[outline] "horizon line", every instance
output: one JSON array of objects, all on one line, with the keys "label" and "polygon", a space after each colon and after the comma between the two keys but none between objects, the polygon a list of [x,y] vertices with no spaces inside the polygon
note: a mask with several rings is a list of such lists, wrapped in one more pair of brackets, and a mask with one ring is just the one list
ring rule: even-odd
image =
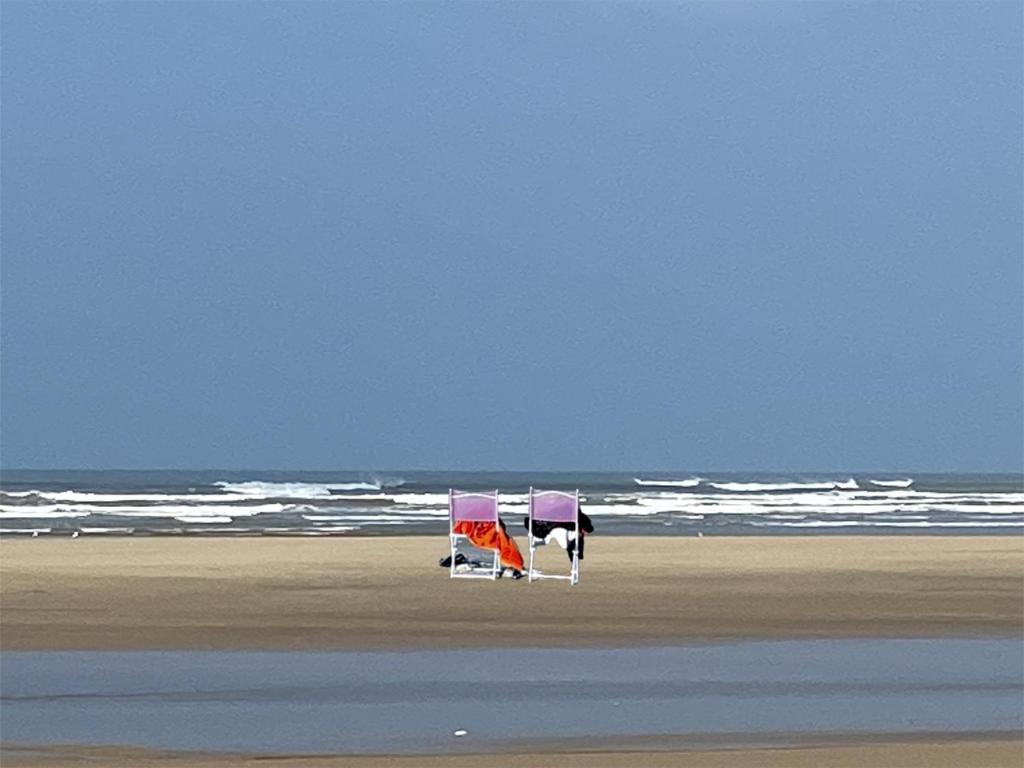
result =
[{"label": "horizon line", "polygon": [[848,474],[856,475],[885,474],[949,475],[954,474],[977,475],[1024,475],[1024,469],[997,469],[975,470],[953,469],[828,469],[708,469],[635,468],[629,469],[585,469],[581,468],[561,469],[520,468],[510,469],[486,468],[482,469],[405,467],[401,468],[349,468],[247,467],[232,468],[228,467],[0,467],[0,473],[25,472],[226,472],[234,473],[285,472],[356,474],[383,474],[407,472],[413,473],[514,474],[608,474],[637,475],[641,473],[662,474],[682,474],[695,475],[704,474],[825,475]]}]

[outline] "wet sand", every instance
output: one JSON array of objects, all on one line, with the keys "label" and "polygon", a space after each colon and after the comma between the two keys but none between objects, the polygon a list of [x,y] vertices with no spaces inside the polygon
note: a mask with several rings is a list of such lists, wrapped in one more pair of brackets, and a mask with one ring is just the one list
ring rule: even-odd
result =
[{"label": "wet sand", "polygon": [[748,641],[660,648],[594,649],[490,649],[299,652],[152,651],[146,652],[5,652],[0,667],[0,733],[14,743],[130,744],[142,748],[213,752],[223,751],[290,754],[444,754],[530,751],[557,748],[621,747],[621,742],[638,740],[653,748],[787,743],[785,733],[801,744],[825,734],[1020,732],[1024,725],[1024,656],[1019,638],[854,639]]},{"label": "wet sand", "polygon": [[646,768],[875,768],[1016,768],[1024,762],[1024,748],[1018,740],[986,734],[947,736],[935,734],[928,740],[891,738],[874,740],[842,738],[836,743],[773,747],[727,747],[713,749],[649,750],[638,744],[623,749],[599,751],[599,747],[513,754],[373,756],[344,756],[211,754],[70,746],[3,750],[2,764],[7,768],[226,768],[252,768],[270,765],[276,768],[494,768],[633,768],[641,763]]},{"label": "wet sand", "polygon": [[[89,539],[5,540],[0,543],[0,647],[4,650],[320,650],[677,645],[695,642],[784,638],[1021,636],[1024,631],[1024,540],[1017,537],[919,537],[595,538],[589,542],[580,585],[571,589],[564,582],[452,581],[436,564],[447,548],[444,537],[321,539]],[[285,768],[447,766],[465,768],[488,765],[611,768],[621,766],[764,766],[1020,766],[1024,761],[1021,734],[1000,733],[836,735],[802,743],[754,743],[741,734],[725,745],[651,743],[621,739],[522,746],[522,751],[497,755],[330,756],[161,752],[115,747],[3,747],[4,766],[176,766],[196,768],[273,764]],[[542,568],[565,568],[563,551],[542,551]]]},{"label": "wet sand", "polygon": [[[579,586],[558,582],[452,580],[436,563],[446,550],[445,537],[224,539],[156,538],[9,540],[0,541],[0,649],[13,650],[250,649],[254,650],[353,649],[532,646],[541,647],[660,645],[735,639],[841,637],[929,637],[1024,633],[1024,539],[1013,537],[760,537],[756,538],[594,537],[588,544]],[[553,570],[566,567],[563,550],[541,550],[540,566]]]}]

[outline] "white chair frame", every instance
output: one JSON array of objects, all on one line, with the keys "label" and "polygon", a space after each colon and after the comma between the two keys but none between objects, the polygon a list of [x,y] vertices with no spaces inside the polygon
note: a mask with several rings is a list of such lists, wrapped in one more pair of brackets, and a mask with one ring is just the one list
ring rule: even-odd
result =
[{"label": "white chair frame", "polygon": [[[579,554],[583,534],[580,528],[579,517],[579,489],[572,493],[561,491],[536,491],[531,487],[529,491],[528,523],[529,549],[529,558],[528,581],[546,579],[570,581],[570,586],[579,583]],[[574,516],[576,541],[569,575],[546,574],[534,568],[534,559],[536,548],[535,537],[533,533],[534,513],[534,498],[546,495],[556,495],[572,499],[574,503]]]},{"label": "white chair frame", "polygon": [[[463,578],[496,580],[500,577],[502,570],[500,550],[493,550],[494,561],[490,569],[477,569],[471,568],[468,572],[456,573],[455,559],[458,540],[467,540],[472,545],[471,539],[464,534],[455,533],[454,502],[457,498],[477,497],[479,498],[494,499],[494,523],[496,527],[500,526],[499,513],[499,492],[496,488],[493,494],[489,493],[465,492],[449,489],[449,530],[450,552],[450,578]],[[489,520],[482,520],[479,522],[492,522]]]}]

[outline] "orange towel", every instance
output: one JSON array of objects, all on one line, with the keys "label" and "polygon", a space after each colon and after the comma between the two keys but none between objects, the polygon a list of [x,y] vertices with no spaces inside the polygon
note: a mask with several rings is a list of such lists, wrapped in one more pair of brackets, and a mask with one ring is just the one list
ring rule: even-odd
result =
[{"label": "orange towel", "polygon": [[499,552],[501,561],[503,565],[520,571],[524,570],[524,560],[514,540],[506,532],[502,524],[497,531],[494,523],[486,522],[458,521],[453,528],[455,533],[468,536],[473,545],[481,549],[495,550]]}]

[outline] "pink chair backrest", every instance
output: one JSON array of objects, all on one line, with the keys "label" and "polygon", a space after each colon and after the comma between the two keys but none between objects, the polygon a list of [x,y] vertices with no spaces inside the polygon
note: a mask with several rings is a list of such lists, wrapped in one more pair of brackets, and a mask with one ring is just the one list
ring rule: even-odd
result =
[{"label": "pink chair backrest", "polygon": [[450,494],[450,517],[452,521],[475,521],[498,522],[498,496],[497,491],[490,493],[473,493],[461,492],[452,490]]},{"label": "pink chair backrest", "polygon": [[575,522],[578,506],[578,497],[576,493],[569,493],[557,491],[545,491],[535,492],[531,491],[530,514],[533,520],[552,522],[563,522],[568,523]]}]

